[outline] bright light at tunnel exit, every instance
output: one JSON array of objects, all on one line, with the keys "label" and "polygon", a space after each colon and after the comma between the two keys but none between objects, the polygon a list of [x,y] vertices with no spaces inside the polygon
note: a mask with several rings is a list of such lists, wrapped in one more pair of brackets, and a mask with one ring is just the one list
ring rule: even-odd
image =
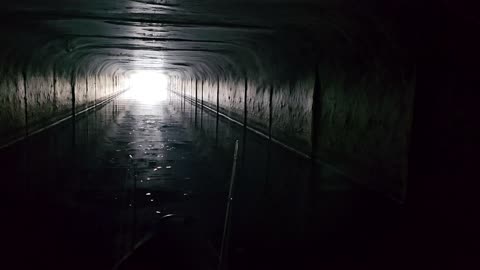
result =
[{"label": "bright light at tunnel exit", "polygon": [[153,71],[136,71],[130,75],[130,90],[126,93],[129,98],[137,99],[139,101],[146,104],[153,104],[167,99],[167,94],[168,80],[167,76],[161,73]]}]

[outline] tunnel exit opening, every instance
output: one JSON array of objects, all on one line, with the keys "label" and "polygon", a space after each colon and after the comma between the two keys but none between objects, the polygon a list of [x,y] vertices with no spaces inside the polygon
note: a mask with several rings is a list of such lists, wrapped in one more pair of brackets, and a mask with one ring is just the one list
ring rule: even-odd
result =
[{"label": "tunnel exit opening", "polygon": [[129,80],[130,87],[125,96],[130,99],[135,99],[145,104],[154,104],[163,101],[167,100],[167,95],[168,77],[164,74],[156,71],[144,70],[140,70],[134,72],[130,75]]}]

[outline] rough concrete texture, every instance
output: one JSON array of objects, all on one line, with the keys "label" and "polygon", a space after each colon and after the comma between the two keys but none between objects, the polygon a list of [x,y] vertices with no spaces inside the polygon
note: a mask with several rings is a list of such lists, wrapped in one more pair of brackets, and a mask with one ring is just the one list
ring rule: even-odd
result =
[{"label": "rough concrete texture", "polygon": [[57,71],[55,79],[56,83],[55,90],[56,94],[56,98],[54,101],[54,106],[56,110],[58,117],[55,118],[61,118],[68,115],[72,114],[72,102],[73,102],[72,98],[71,75],[64,71]]},{"label": "rough concrete texture", "polygon": [[79,74],[74,77],[73,81],[75,90],[75,107],[77,112],[80,111],[84,110],[87,106],[88,102],[87,92],[86,81],[86,76],[83,74]]},{"label": "rough concrete texture", "polygon": [[[413,109],[414,80],[411,74],[406,74],[398,70],[387,69],[384,65],[371,63],[359,69],[349,70],[339,66],[333,69],[320,69],[319,75],[322,86],[319,109],[321,114],[318,124],[318,148],[314,150],[321,158],[332,160],[351,171],[357,176],[363,178],[367,176],[374,182],[375,187],[396,195],[403,190],[407,173],[409,140]],[[383,181],[388,177],[389,181]]]},{"label": "rough concrete texture", "polygon": [[[239,50],[228,49],[217,56],[191,57],[185,65],[172,73],[178,82],[174,84],[176,92],[181,93],[177,85],[185,85],[187,96],[195,91],[189,88],[189,81],[205,81],[203,99],[205,104],[216,106],[212,101],[215,93],[215,82],[219,80],[219,106],[221,112],[243,123],[246,109],[247,125],[268,135],[297,150],[334,167],[356,181],[399,199],[404,199],[407,173],[410,128],[412,121],[415,77],[409,41],[405,39],[405,31],[398,26],[404,22],[404,17],[398,12],[409,5],[394,10],[381,6],[371,9],[367,4],[358,10],[341,8],[345,3],[338,2],[314,14],[302,13],[305,17],[292,20],[300,25],[290,24],[277,28],[275,19],[271,28],[267,27],[266,31],[255,29],[243,35],[225,32],[218,36],[206,30],[202,33],[217,40],[224,40],[240,46]],[[289,15],[279,20],[293,18]],[[225,49],[219,45],[214,48]],[[247,90],[245,101],[245,83]]]},{"label": "rough concrete texture", "polygon": [[0,90],[2,94],[0,96],[0,138],[4,138],[5,141],[12,139],[25,132],[25,114],[24,91],[23,80],[21,74],[15,73],[8,73],[0,73]]},{"label": "rough concrete texture", "polygon": [[311,140],[312,102],[314,81],[312,71],[305,76],[297,79],[293,78],[287,82],[274,85],[272,100],[272,136],[290,144],[292,146],[308,154],[311,152]]},{"label": "rough concrete texture", "polygon": [[[11,74],[5,72],[1,72],[0,95],[0,106],[1,110],[0,117],[0,143],[4,144],[17,138],[23,136],[27,132],[31,133],[38,129],[55,122],[62,118],[72,114],[72,80],[60,72],[47,69],[43,71],[29,71],[22,73],[16,71]],[[87,78],[95,82],[95,76],[78,75],[74,81],[75,101],[76,113],[95,103],[95,97],[97,97],[97,102],[104,100],[112,95],[121,88],[114,88],[111,76],[106,75],[100,76],[100,90],[96,94],[93,86],[93,93],[87,92],[86,82]],[[28,107],[25,110],[25,101]]]},{"label": "rough concrete texture", "polygon": [[53,104],[55,97],[54,93],[52,76],[50,71],[45,72],[32,72],[26,73],[26,93],[27,111],[28,119],[27,117],[29,131],[35,130],[42,123],[46,123],[50,117],[52,117],[55,113]]},{"label": "rough concrete texture", "polygon": [[[75,1],[74,8],[65,9],[65,0],[40,1],[27,0],[16,3],[7,1],[0,17],[3,36],[0,41],[0,62],[20,74],[26,70],[36,88],[30,91],[31,120],[39,123],[72,109],[71,98],[77,111],[110,95],[118,88],[119,82],[133,70],[161,70],[180,81],[175,84],[175,89],[201,101],[206,105],[216,107],[217,87],[220,112],[243,122],[246,111],[248,125],[273,136],[291,147],[340,168],[354,178],[361,178],[362,182],[390,193],[402,193],[401,179],[405,179],[413,91],[414,49],[416,45],[411,33],[416,33],[415,23],[407,15],[418,2],[410,0],[382,3],[378,1],[286,1],[234,1],[210,0],[201,5],[196,0],[166,1],[85,1]],[[16,115],[6,129],[11,131],[23,126]],[[12,103],[8,115],[21,108]],[[75,89],[75,98],[71,96],[72,83]],[[316,85],[315,69],[320,72]],[[56,109],[48,108],[54,102]],[[13,74],[7,70],[0,73]]]},{"label": "rough concrete texture", "polygon": [[269,118],[270,90],[271,86],[266,81],[265,83],[260,81],[248,80],[247,87],[247,107],[248,125],[267,134],[269,133]]},{"label": "rough concrete texture", "polygon": [[[315,90],[315,70],[285,82],[258,82],[262,80],[247,80],[247,125],[269,136],[270,112],[270,88],[273,87],[272,104],[272,137],[289,146],[335,167],[357,181],[367,184],[374,189],[380,190],[398,198],[402,196],[407,170],[407,154],[412,113],[413,93],[413,79],[406,74],[393,75],[399,80],[394,80],[388,72],[380,70],[364,70],[357,76],[341,69],[330,69],[326,66],[319,68],[319,101],[316,105],[321,116],[312,124],[313,95]],[[244,122],[245,96],[245,79],[220,79],[219,100],[220,111],[240,122]],[[203,83],[203,103],[216,109],[216,80],[208,80]],[[178,77],[172,77],[171,88],[178,94],[186,93],[186,96],[195,99],[195,89],[191,89],[190,79],[183,80]],[[202,80],[197,79],[198,101],[202,103]],[[312,139],[316,140],[317,147],[313,149]],[[312,125],[316,130],[312,132]]]},{"label": "rough concrete texture", "polygon": [[[247,125],[256,129],[268,135],[270,122],[270,91],[273,86],[272,107],[272,136],[277,139],[286,142],[290,145],[309,154],[311,146],[311,110],[312,102],[313,82],[312,78],[280,84],[259,83],[258,80],[225,79],[220,78],[219,83],[219,106],[220,112],[240,122],[244,123],[245,109],[245,89],[247,92],[247,103],[246,107],[247,121]],[[216,109],[217,80],[209,80],[204,82],[203,87],[203,104]],[[182,85],[186,85],[187,89],[185,92],[188,97],[195,99],[195,90],[188,89],[190,79],[182,80],[178,78],[172,78],[171,88],[178,94],[182,94]],[[201,80],[198,80],[198,102],[202,103],[202,85]]]},{"label": "rough concrete texture", "polygon": [[217,92],[217,81],[205,81],[203,85],[203,96],[204,104],[210,107],[215,108],[216,108]]},{"label": "rough concrete texture", "polygon": [[220,80],[220,87],[219,102],[220,112],[221,112],[235,119],[242,121],[244,114],[244,97],[245,83],[245,79],[239,78],[232,79],[228,80],[224,78]]}]

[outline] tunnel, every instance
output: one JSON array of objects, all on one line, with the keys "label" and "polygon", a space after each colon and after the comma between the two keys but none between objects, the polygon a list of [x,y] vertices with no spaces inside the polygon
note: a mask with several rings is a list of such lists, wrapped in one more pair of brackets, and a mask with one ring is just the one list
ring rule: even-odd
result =
[{"label": "tunnel", "polygon": [[480,83],[480,22],[478,7],[468,1],[283,0],[4,0],[0,7],[0,151],[2,203],[0,268],[5,269],[434,269],[474,269],[478,261],[478,178],[479,127],[478,90]]}]

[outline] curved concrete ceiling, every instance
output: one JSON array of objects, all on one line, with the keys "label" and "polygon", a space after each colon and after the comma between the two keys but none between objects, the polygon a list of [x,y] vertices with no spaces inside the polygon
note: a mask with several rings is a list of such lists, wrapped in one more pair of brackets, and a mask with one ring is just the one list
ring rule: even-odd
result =
[{"label": "curved concrete ceiling", "polygon": [[22,0],[9,2],[1,13],[3,35],[1,56],[12,62],[36,61],[51,65],[73,65],[88,72],[107,70],[125,72],[138,69],[160,69],[168,73],[178,73],[204,77],[222,74],[244,74],[246,70],[267,76],[282,77],[282,74],[294,75],[314,66],[320,56],[338,55],[345,58],[355,54],[359,59],[380,53],[379,48],[383,50],[394,50],[399,39],[391,30],[402,15],[402,10],[406,5],[380,5],[378,1],[358,2],[347,0],[298,1],[274,0],[242,1],[238,0],[101,0],[97,1],[81,0],[62,0],[46,1]]}]

